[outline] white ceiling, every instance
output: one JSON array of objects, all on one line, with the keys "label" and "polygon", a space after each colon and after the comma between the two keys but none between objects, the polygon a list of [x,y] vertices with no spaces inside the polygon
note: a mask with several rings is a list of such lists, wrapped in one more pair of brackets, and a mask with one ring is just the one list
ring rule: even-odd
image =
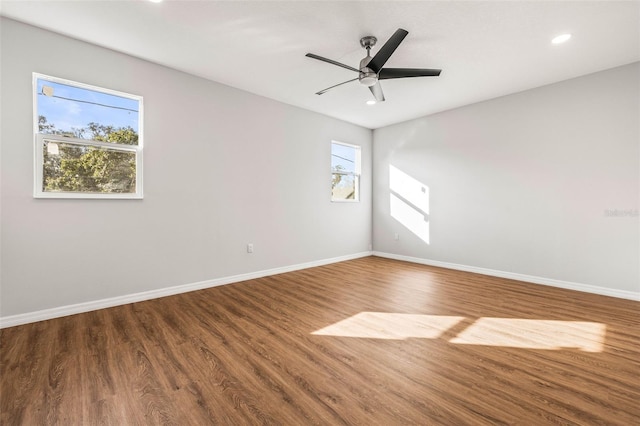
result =
[{"label": "white ceiling", "polygon": [[[640,2],[586,1],[424,1],[420,2],[374,1],[347,2],[309,1],[165,1],[158,4],[147,1],[3,1],[0,10],[2,15],[290,104],[370,128],[376,128],[444,110],[567,79],[640,60]],[[379,48],[399,27],[410,33],[387,63],[387,67],[442,68],[442,76],[381,81],[387,102],[366,106],[365,101],[372,98],[368,89],[354,81],[318,97],[315,92],[357,76],[354,72],[305,57],[308,51],[357,67],[365,52],[358,43],[362,36],[373,35],[379,38]],[[566,32],[573,33],[572,40],[562,45],[551,45],[551,37]]]}]

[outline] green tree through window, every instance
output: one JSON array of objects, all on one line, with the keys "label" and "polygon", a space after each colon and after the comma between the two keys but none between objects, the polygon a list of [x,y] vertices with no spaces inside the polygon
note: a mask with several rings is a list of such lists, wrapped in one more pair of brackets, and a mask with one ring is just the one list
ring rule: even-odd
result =
[{"label": "green tree through window", "polygon": [[33,196],[47,198],[142,198],[142,101],[141,97],[34,73],[35,107],[36,179]]},{"label": "green tree through window", "polygon": [[[55,141],[45,141],[43,148],[44,163],[43,172],[43,191],[54,192],[127,193],[135,192],[136,182],[136,160],[134,152],[115,151],[97,147],[77,145]],[[76,138],[129,145],[138,145],[138,134],[130,127],[115,128],[111,126],[89,123],[84,128],[74,129],[74,133],[70,135],[56,129],[55,125],[48,123],[47,118],[39,115],[39,129],[40,133],[68,136]]]}]

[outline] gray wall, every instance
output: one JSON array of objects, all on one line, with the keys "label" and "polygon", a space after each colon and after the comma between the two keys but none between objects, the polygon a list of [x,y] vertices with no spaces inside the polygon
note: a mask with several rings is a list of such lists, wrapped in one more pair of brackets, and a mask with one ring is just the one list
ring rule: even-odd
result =
[{"label": "gray wall", "polygon": [[[637,215],[640,192],[640,88],[640,65],[636,63],[625,66],[375,130],[374,135],[374,179],[373,228],[374,250],[381,252],[565,281],[636,293],[640,291],[640,219]],[[390,216],[390,166],[402,171],[428,190],[428,244],[402,223],[406,218]],[[408,212],[417,211],[409,193],[400,198]],[[607,210],[616,210],[627,216],[607,217]]]},{"label": "gray wall", "polygon": [[[371,131],[131,57],[3,18],[1,22],[1,250],[1,293],[0,316],[8,316],[196,282],[366,252],[371,241]],[[33,199],[32,71],[144,96],[145,113],[144,200],[61,200]],[[330,203],[330,141],[334,139],[362,146],[362,190],[360,203]],[[255,254],[246,254],[246,243],[255,243]]]},{"label": "gray wall", "polygon": [[[365,252],[371,239],[373,205],[373,241],[375,251],[628,291],[640,291],[640,219],[636,216],[607,217],[606,210],[638,210],[640,191],[639,67],[638,63],[380,129],[373,131],[374,200],[372,204],[372,131],[260,97],[121,54],[2,18],[0,60],[1,127],[0,268],[0,317],[15,315]],[[145,96],[145,200],[50,200],[33,198],[32,71]],[[362,202],[358,203],[330,203],[330,139],[363,146]],[[411,219],[427,213],[427,222],[417,225],[430,233],[425,243],[390,213],[389,166],[409,176],[396,198]],[[246,254],[247,242],[255,243],[255,254]]]}]

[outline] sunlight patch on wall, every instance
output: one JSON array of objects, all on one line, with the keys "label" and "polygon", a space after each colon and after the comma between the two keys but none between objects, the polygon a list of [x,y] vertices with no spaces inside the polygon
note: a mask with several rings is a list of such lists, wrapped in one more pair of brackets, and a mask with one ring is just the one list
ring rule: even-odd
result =
[{"label": "sunlight patch on wall", "polygon": [[389,165],[389,181],[391,191],[400,196],[417,209],[421,211],[425,214],[429,214],[429,191],[428,187],[419,181],[392,165]]},{"label": "sunlight patch on wall", "polygon": [[455,316],[424,315],[374,312],[360,312],[360,313],[311,333],[317,335],[348,337],[403,340],[409,338],[438,338],[444,332],[464,319],[464,317]]},{"label": "sunlight patch on wall", "polygon": [[429,244],[430,239],[429,230],[429,190],[428,186],[415,179],[392,165],[389,165],[389,172],[390,198],[390,215],[426,243]]},{"label": "sunlight patch on wall", "polygon": [[480,318],[450,341],[451,343],[519,348],[554,350],[567,349],[577,349],[587,352],[602,352],[606,330],[606,326],[600,323],[588,322],[503,318]]},{"label": "sunlight patch on wall", "polygon": [[429,224],[425,216],[420,212],[416,210],[392,193],[390,195],[390,208],[391,216],[398,221],[415,235],[428,244],[429,242]]}]

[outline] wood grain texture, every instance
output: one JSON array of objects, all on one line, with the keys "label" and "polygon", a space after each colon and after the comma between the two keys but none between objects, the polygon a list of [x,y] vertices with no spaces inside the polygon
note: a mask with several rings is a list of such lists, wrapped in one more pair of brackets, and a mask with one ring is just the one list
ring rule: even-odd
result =
[{"label": "wood grain texture", "polygon": [[640,424],[640,303],[374,257],[370,257],[204,290],[5,329],[0,332],[1,425],[113,425],[172,424],[393,425],[415,424],[428,425],[626,425]]}]

